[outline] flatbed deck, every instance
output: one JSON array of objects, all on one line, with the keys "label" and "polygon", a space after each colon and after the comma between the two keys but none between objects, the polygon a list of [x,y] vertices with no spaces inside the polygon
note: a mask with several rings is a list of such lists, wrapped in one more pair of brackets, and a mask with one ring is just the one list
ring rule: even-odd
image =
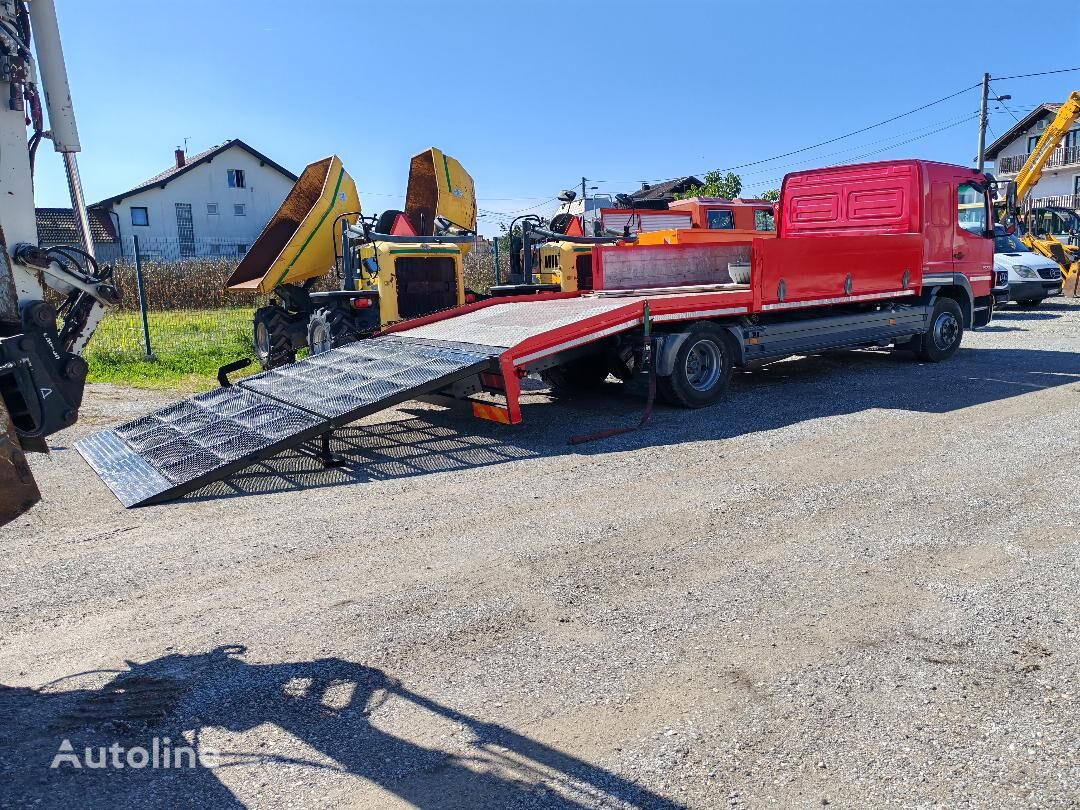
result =
[{"label": "flatbed deck", "polygon": [[618,295],[552,293],[525,298],[491,299],[400,324],[378,337],[361,341],[241,380],[236,385],[203,394],[78,442],[77,449],[126,507],[173,500],[291,447],[307,443],[339,427],[418,396],[442,391],[464,380],[479,379],[482,374],[499,381],[507,407],[476,404],[477,414],[508,423],[521,422],[519,379],[531,364],[559,353],[642,325],[646,301],[654,321],[706,318],[748,312],[751,292],[741,284],[673,295],[670,290],[620,291]]}]

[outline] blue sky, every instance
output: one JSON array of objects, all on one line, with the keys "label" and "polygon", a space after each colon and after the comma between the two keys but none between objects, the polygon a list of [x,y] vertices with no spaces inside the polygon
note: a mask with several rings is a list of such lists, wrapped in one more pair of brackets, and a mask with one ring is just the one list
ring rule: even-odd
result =
[{"label": "blue sky", "polygon": [[[528,208],[547,214],[558,191],[588,177],[604,192],[628,191],[652,181],[762,160],[831,138],[896,115],[980,81],[984,71],[1002,77],[1080,65],[1080,3],[1056,3],[1049,33],[1009,41],[1006,20],[1018,19],[1015,3],[911,0],[900,2],[777,0],[758,2],[603,0],[540,3],[397,0],[370,2],[189,1],[181,4],[140,0],[56,0],[83,147],[80,163],[89,200],[121,192],[171,165],[173,149],[187,137],[191,153],[236,136],[298,173],[309,162],[337,152],[357,182],[366,212],[402,206],[409,156],[434,144],[461,160],[476,180],[483,233],[495,233],[506,213]],[[741,169],[747,193],[776,187],[787,170],[862,160],[912,156],[969,164],[976,148],[978,91],[974,89],[948,101],[825,147]],[[1080,84],[1080,72],[992,83],[996,91],[1014,98],[991,115],[989,142],[1039,102],[1059,101]],[[66,205],[68,197],[59,158],[50,152],[38,157],[37,204]]]}]

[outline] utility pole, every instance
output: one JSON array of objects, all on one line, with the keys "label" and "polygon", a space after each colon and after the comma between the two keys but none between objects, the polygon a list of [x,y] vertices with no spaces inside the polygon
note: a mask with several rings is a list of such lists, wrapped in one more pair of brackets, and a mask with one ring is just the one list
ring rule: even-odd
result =
[{"label": "utility pole", "polygon": [[588,212],[587,209],[587,196],[586,186],[587,178],[583,176],[581,179],[582,199],[583,211],[582,209],[581,225],[584,233],[585,228],[586,216]]},{"label": "utility pole", "polygon": [[977,171],[981,173],[985,170],[985,140],[988,123],[988,102],[990,73],[984,73],[982,85],[982,90],[980,120],[978,143],[978,148]]}]

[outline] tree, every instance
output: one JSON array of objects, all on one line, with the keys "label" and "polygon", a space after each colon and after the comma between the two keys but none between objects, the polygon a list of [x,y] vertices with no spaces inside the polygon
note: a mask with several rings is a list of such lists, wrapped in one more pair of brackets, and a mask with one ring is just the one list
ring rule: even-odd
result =
[{"label": "tree", "polygon": [[742,181],[740,176],[730,171],[724,174],[719,170],[709,171],[705,176],[705,181],[703,185],[694,186],[685,192],[674,195],[678,199],[684,199],[697,196],[716,197],[731,199],[737,198],[742,189]]},{"label": "tree", "polygon": [[761,199],[767,200],[773,202],[777,202],[780,197],[780,189],[772,189],[762,193],[760,196]]}]

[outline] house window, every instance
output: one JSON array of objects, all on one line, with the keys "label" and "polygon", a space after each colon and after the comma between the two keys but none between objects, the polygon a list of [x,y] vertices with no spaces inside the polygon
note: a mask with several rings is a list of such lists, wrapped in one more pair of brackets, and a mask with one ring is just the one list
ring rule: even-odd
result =
[{"label": "house window", "polygon": [[1030,153],[1034,152],[1040,136],[1030,136],[1028,139],[1027,151],[1030,155]]},{"label": "house window", "polygon": [[230,169],[228,172],[228,185],[232,188],[245,188],[245,175],[244,170],[234,169]]},{"label": "house window", "polygon": [[246,204],[234,204],[234,216],[246,216]]},{"label": "house window", "polygon": [[755,210],[755,230],[760,231],[775,231],[775,216],[772,209],[764,209],[760,208]]},{"label": "house window", "polygon": [[728,210],[710,210],[708,213],[708,229],[734,229],[734,215],[732,211]]},{"label": "house window", "polygon": [[218,215],[218,203],[207,203],[206,207],[208,215]]},{"label": "house window", "polygon": [[131,224],[134,226],[148,226],[148,207],[133,207],[130,209],[131,217]]},{"label": "house window", "polygon": [[1080,175],[1074,176],[1074,195],[1080,196]]}]

